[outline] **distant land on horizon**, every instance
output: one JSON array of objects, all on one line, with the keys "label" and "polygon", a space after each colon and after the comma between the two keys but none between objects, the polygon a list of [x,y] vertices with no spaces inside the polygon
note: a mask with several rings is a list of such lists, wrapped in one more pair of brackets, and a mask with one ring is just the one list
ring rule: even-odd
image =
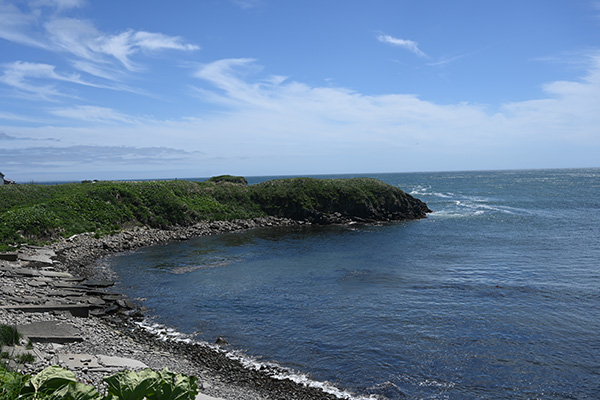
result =
[{"label": "distant land on horizon", "polygon": [[[558,168],[554,167],[546,168],[516,168],[494,169],[457,170],[435,171],[415,171],[393,172],[369,172],[347,173],[341,173],[297,174],[273,175],[254,175],[232,174],[230,175],[243,176],[249,179],[249,183],[259,182],[266,179],[281,179],[297,177],[313,177],[317,178],[340,177],[351,177],[374,176],[394,174],[426,174],[449,173],[474,172],[525,171],[564,170],[600,169],[600,165],[590,167],[574,167]],[[16,184],[26,184],[30,183],[37,184],[51,184],[74,183],[85,181],[140,181],[165,180],[178,180],[203,181],[208,179],[213,176],[222,175],[221,173],[204,177],[171,177],[149,178],[129,178],[101,179],[91,176],[83,179],[43,180],[31,179],[27,181],[17,181]]]}]

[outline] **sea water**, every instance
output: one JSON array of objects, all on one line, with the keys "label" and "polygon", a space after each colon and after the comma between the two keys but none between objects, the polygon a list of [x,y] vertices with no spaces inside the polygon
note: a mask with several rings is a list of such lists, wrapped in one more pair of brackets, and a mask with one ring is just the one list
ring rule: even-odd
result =
[{"label": "sea water", "polygon": [[[260,229],[150,247],[108,259],[119,277],[119,289],[144,303],[158,322],[203,341],[213,342],[219,336],[254,362],[276,363],[290,370],[363,397],[402,399],[600,399],[600,169],[419,173],[371,175],[424,200],[434,212],[422,220],[371,225],[326,226]],[[251,183],[269,178],[254,178]]]}]

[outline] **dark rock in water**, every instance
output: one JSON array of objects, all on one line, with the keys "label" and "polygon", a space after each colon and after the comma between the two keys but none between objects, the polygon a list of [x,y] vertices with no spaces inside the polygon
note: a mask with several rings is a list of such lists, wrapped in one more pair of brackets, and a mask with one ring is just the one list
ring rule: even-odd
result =
[{"label": "dark rock in water", "polygon": [[220,346],[228,345],[229,344],[227,340],[222,337],[218,337],[214,343]]},{"label": "dark rock in water", "polygon": [[120,299],[116,301],[116,303],[119,307],[130,310],[135,309],[135,307],[134,303],[127,299]]},{"label": "dark rock in water", "polygon": [[111,314],[116,312],[120,309],[119,308],[116,304],[111,304],[110,306],[105,309],[104,308],[104,313],[107,314]]},{"label": "dark rock in water", "polygon": [[88,299],[88,302],[91,307],[102,307],[106,305],[106,302],[102,299],[93,297]]}]

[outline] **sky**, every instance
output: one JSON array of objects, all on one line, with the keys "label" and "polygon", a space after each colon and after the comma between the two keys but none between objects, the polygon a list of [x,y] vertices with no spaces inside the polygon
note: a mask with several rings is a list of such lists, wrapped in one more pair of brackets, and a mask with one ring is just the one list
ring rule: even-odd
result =
[{"label": "sky", "polygon": [[206,177],[224,174],[247,176],[593,167],[600,167],[600,0],[373,0],[175,0],[170,2],[154,0],[0,0],[0,171],[18,182],[94,179],[159,179]]}]

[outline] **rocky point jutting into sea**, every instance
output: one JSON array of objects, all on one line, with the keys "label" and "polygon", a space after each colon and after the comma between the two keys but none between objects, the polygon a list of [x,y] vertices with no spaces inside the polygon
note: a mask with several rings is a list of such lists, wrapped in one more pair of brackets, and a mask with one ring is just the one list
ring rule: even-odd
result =
[{"label": "rocky point jutting into sea", "polygon": [[142,328],[136,322],[144,318],[144,311],[122,295],[110,291],[114,274],[95,261],[107,255],[147,246],[206,235],[221,234],[260,227],[385,221],[421,218],[429,211],[425,204],[409,196],[410,202],[402,207],[393,202],[376,209],[355,208],[349,200],[343,210],[330,207],[309,209],[281,203],[271,209],[271,213],[286,216],[271,216],[240,220],[201,222],[185,226],[173,226],[163,229],[140,226],[102,237],[89,232],[58,239],[50,245],[43,247],[24,245],[15,253],[6,253],[0,263],[0,280],[2,284],[0,318],[2,324],[14,325],[33,341],[33,350],[21,349],[10,351],[29,352],[35,356],[34,363],[14,366],[26,372],[38,372],[46,366],[59,364],[75,371],[82,382],[101,385],[101,377],[111,371],[149,367],[156,369],[167,367],[173,371],[198,376],[201,396],[213,396],[226,399],[317,399],[336,398],[333,394],[286,379],[273,378],[278,373],[266,367],[252,369],[229,357],[217,347],[182,340],[166,340]]}]

